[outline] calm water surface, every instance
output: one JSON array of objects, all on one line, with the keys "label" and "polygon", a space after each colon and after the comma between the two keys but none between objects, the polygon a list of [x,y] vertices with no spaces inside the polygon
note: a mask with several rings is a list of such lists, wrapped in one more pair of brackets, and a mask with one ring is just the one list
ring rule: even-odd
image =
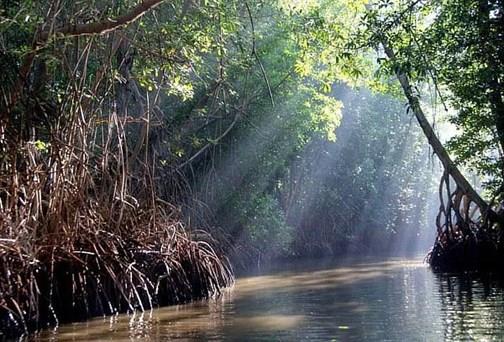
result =
[{"label": "calm water surface", "polygon": [[365,261],[325,262],[317,261],[301,265],[292,265],[273,270],[265,271],[260,275],[239,278],[234,288],[228,291],[219,299],[166,308],[135,315],[122,315],[62,326],[55,330],[41,333],[35,340],[40,341],[128,341],[132,340],[151,341],[165,340],[190,341],[462,341],[504,341],[504,293],[502,283],[490,277],[484,279],[468,276],[460,277],[433,274],[421,261],[396,259],[377,262]]}]

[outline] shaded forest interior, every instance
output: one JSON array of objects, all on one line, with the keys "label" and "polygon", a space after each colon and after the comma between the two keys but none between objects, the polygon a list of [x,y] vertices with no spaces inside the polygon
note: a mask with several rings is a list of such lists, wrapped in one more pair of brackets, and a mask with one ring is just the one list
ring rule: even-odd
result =
[{"label": "shaded forest interior", "polygon": [[461,270],[499,267],[504,253],[503,219],[504,75],[504,4],[501,0],[315,1],[273,1],[175,0],[50,1],[0,0],[0,326],[5,336],[18,335],[50,325],[101,315],[139,310],[214,296],[233,283],[233,269],[246,269],[272,260],[349,255],[414,255],[434,245],[427,259],[436,270]]}]

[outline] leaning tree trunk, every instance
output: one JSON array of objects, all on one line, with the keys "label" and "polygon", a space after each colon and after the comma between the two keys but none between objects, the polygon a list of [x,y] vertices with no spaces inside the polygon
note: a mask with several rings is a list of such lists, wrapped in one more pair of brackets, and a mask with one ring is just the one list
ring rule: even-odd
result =
[{"label": "leaning tree trunk", "polygon": [[[419,97],[414,91],[410,83],[408,75],[397,67],[395,72],[405,95],[408,100],[409,105],[434,152],[442,163],[444,170],[439,189],[439,194],[441,203],[438,215],[436,219],[437,231],[437,237],[434,246],[427,259],[434,268],[449,270],[473,268],[479,268],[497,264],[500,256],[504,255],[502,229],[502,219],[481,197],[474,189],[457,167],[440,141],[427,119],[420,105]],[[385,53],[390,60],[395,60],[395,53],[388,44],[382,42]]]}]

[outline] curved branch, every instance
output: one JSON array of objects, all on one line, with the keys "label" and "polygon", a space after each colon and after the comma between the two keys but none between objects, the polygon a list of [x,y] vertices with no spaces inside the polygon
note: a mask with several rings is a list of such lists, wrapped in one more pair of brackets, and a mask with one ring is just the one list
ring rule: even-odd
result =
[{"label": "curved branch", "polygon": [[220,136],[215,139],[211,139],[209,143],[208,143],[191,157],[176,168],[179,170],[189,164],[200,155],[209,148],[214,145],[215,145],[222,139],[231,131],[238,121],[240,117],[241,112],[237,112],[233,120],[233,121],[228,127]]},{"label": "curved branch", "polygon": [[57,36],[72,37],[86,35],[100,35],[108,33],[121,27],[126,26],[134,22],[144,15],[147,12],[164,2],[166,0],[143,0],[136,6],[127,13],[115,19],[108,19],[103,21],[84,24],[68,24],[53,31],[45,31],[41,33],[40,38],[41,41],[45,41],[52,33]]}]

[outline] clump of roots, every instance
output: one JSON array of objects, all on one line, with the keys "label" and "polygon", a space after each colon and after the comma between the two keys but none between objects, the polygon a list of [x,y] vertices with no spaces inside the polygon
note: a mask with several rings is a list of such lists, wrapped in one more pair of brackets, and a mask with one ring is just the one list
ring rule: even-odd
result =
[{"label": "clump of roots", "polygon": [[[20,148],[4,149],[0,182],[0,337],[20,335],[50,325],[83,319],[93,316],[148,309],[159,306],[214,296],[223,288],[233,283],[233,275],[227,260],[211,247],[211,237],[196,242],[182,225],[177,208],[156,197],[153,185],[126,173],[118,160],[113,161],[113,154],[107,154],[114,171],[97,171],[85,164],[90,162],[85,151],[74,144],[58,145],[55,141],[45,157],[29,142]],[[129,190],[136,181],[136,198]]]},{"label": "clump of roots", "polygon": [[[50,324],[119,312],[148,309],[157,306],[212,296],[218,293],[220,288],[230,285],[233,278],[227,259],[211,248],[212,240],[205,234],[197,233],[206,241],[195,241],[181,222],[179,210],[168,202],[177,202],[178,198],[166,196],[159,198],[159,189],[177,182],[157,174],[162,167],[177,169],[161,155],[167,153],[159,146],[169,130],[163,130],[164,113],[160,110],[162,88],[155,92],[142,89],[131,74],[133,51],[124,35],[110,35],[101,41],[97,37],[81,38],[75,46],[65,41],[56,39],[50,49],[37,40],[38,32],[33,41],[37,41],[37,54],[30,53],[23,63],[11,62],[15,72],[19,63],[27,72],[10,88],[6,84],[0,112],[0,337],[25,333]],[[58,5],[53,5],[48,13],[59,13]],[[55,22],[47,20],[41,27],[52,27]],[[48,72],[48,60],[56,71]],[[56,15],[47,15],[55,21]]]},{"label": "clump of roots", "polygon": [[436,270],[449,272],[499,270],[504,256],[504,238],[502,222],[502,215],[500,211],[494,212],[490,206],[483,208],[476,204],[474,200],[455,183],[449,174],[445,172],[440,185],[439,192],[441,204],[436,222],[437,226],[437,236],[433,247],[426,257],[426,261]]},{"label": "clump of roots", "polygon": [[227,264],[220,259],[207,242],[190,240],[179,222],[158,215],[157,222],[150,219],[153,212],[138,210],[129,213],[130,223],[114,233],[107,231],[107,222],[101,222],[95,217],[75,228],[75,232],[54,237],[48,236],[36,242],[34,249],[20,241],[3,239],[0,249],[0,271],[2,278],[0,285],[0,325],[3,331],[14,333],[24,333],[49,324],[84,319],[88,317],[129,311],[150,309],[157,306],[184,302],[194,299],[209,297],[219,293],[219,289],[232,284],[232,274]]}]

